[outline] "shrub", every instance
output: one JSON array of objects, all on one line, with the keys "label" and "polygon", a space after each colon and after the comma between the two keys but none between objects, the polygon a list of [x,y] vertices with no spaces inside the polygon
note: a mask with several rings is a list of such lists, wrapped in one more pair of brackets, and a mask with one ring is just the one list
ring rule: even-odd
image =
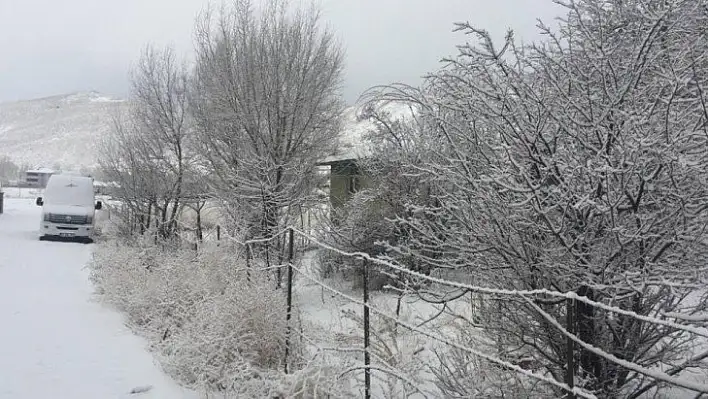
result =
[{"label": "shrub", "polygon": [[[242,258],[236,249],[224,245],[196,252],[188,250],[165,251],[144,241],[139,240],[129,244],[113,241],[98,244],[91,265],[91,278],[101,299],[126,313],[130,325],[142,335],[146,336],[166,371],[187,386],[209,390],[240,392],[247,386],[260,387],[257,396],[264,390],[289,392],[291,384],[298,384],[293,376],[282,375],[286,334],[286,309],[283,291],[273,289],[265,273],[253,271],[247,275]],[[297,370],[303,367],[303,345],[296,332],[299,319],[298,309],[293,309],[291,344],[291,369]]]},{"label": "shrub", "polygon": [[[395,242],[397,238],[394,224],[390,219],[390,208],[377,197],[377,192],[373,190],[366,190],[358,193],[340,209],[334,211],[334,219],[339,221],[331,226],[324,240],[338,249],[348,252],[362,252],[374,256],[384,254],[384,247],[378,244],[382,242]],[[318,261],[321,277],[328,278],[334,275],[340,275],[353,282],[355,288],[361,287],[362,281],[362,261],[330,251],[320,251],[318,255]],[[369,288],[373,290],[380,290],[389,285],[395,285],[395,279],[375,265],[371,265],[369,275]]]}]

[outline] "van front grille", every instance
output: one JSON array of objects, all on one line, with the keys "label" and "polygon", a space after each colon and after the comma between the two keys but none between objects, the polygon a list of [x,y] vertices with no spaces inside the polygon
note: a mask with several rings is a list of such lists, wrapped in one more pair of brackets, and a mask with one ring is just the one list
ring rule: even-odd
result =
[{"label": "van front grille", "polygon": [[54,214],[50,214],[48,220],[50,222],[54,223],[69,224],[73,224],[80,225],[87,224],[88,220],[87,216],[83,215],[72,215]]}]

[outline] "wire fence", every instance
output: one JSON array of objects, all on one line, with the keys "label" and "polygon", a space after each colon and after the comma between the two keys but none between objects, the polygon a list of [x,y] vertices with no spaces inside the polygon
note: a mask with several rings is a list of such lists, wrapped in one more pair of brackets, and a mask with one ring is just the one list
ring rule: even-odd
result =
[{"label": "wire fence", "polygon": [[[247,254],[252,252],[251,247],[277,240],[284,240],[287,244],[287,256],[282,264],[267,265],[259,270],[286,270],[286,316],[288,323],[288,337],[296,333],[291,324],[295,298],[298,294],[294,281],[302,278],[350,304],[358,306],[362,315],[362,327],[363,343],[361,348],[329,348],[335,351],[363,354],[362,364],[347,371],[361,371],[364,375],[363,397],[372,398],[372,375],[379,373],[398,379],[426,397],[425,391],[412,378],[397,370],[392,370],[383,364],[376,364],[371,348],[371,316],[375,315],[411,332],[448,348],[457,350],[484,360],[501,368],[548,385],[566,392],[565,398],[596,398],[593,392],[576,386],[579,350],[586,351],[651,380],[642,391],[648,391],[658,385],[682,388],[698,394],[708,394],[708,385],[677,376],[675,370],[683,370],[708,357],[708,352],[702,352],[667,371],[657,367],[649,368],[606,352],[600,348],[582,340],[577,332],[576,306],[580,303],[602,311],[635,319],[642,322],[664,327],[708,341],[708,329],[689,323],[678,315],[666,315],[662,318],[649,316],[594,300],[574,292],[559,292],[546,289],[528,290],[511,290],[490,288],[431,276],[408,269],[391,261],[381,259],[362,252],[346,252],[326,243],[296,227],[291,226],[277,232],[268,238],[240,241],[232,237],[224,237],[246,248]],[[507,297],[523,301],[551,326],[564,337],[566,350],[565,371],[562,382],[550,375],[501,358],[498,354],[486,352],[478,348],[463,345],[445,334],[435,333],[403,319],[398,315],[371,303],[369,282],[371,265],[441,287],[448,287],[485,297],[499,298]],[[362,295],[358,298],[328,284],[319,276],[295,260],[303,255],[295,253],[297,238],[322,251],[328,251],[361,262]],[[536,303],[535,298],[558,298],[557,306],[565,306],[563,319],[558,319]],[[285,348],[283,365],[286,373],[291,372],[290,355],[290,344],[288,340]],[[307,336],[307,332],[297,332],[304,339],[321,351],[325,350],[315,338]],[[694,322],[702,319],[694,317]]]},{"label": "wire fence", "polygon": [[[564,398],[595,398],[597,394],[577,383],[581,367],[578,361],[581,352],[590,353],[644,378],[647,382],[633,396],[644,394],[659,386],[669,386],[684,389],[699,395],[708,393],[708,383],[681,377],[680,372],[696,366],[708,359],[708,329],[705,324],[708,318],[698,315],[686,316],[679,314],[662,313],[652,316],[589,298],[576,292],[564,292],[545,289],[523,290],[492,288],[434,276],[412,270],[389,259],[384,259],[362,252],[348,252],[324,242],[299,226],[288,226],[266,238],[240,240],[232,236],[219,225],[205,233],[200,239],[192,238],[194,231],[187,225],[181,227],[181,239],[190,243],[196,251],[201,243],[212,240],[218,243],[227,240],[243,248],[246,255],[246,272],[276,272],[277,288],[285,289],[287,332],[282,364],[284,373],[294,373],[292,360],[292,339],[300,339],[316,349],[312,356],[327,352],[353,355],[361,363],[347,369],[341,376],[358,372],[362,378],[363,397],[370,398],[375,394],[371,381],[377,377],[397,380],[424,398],[428,395],[415,374],[411,375],[390,365],[388,360],[381,357],[373,347],[372,334],[378,334],[371,321],[373,316],[450,350],[455,350],[483,360],[502,369],[549,386],[564,393]],[[426,322],[416,323],[403,318],[400,314],[376,305],[371,299],[370,272],[373,267],[385,273],[394,274],[458,292],[458,298],[468,294],[489,299],[507,298],[517,300],[534,310],[539,318],[562,337],[565,350],[562,378],[502,357],[497,353],[463,343],[443,331],[425,327]],[[606,351],[599,347],[582,339],[578,331],[577,311],[579,303],[598,311],[669,329],[677,334],[685,334],[704,344],[706,348],[697,351],[690,357],[663,367],[647,367]],[[303,280],[358,310],[361,341],[351,345],[329,345],[320,338],[294,325],[293,318],[299,293],[297,283]],[[329,283],[303,262],[305,251],[313,249],[317,251],[325,251],[359,263],[358,272],[362,282],[360,292],[345,292]],[[275,242],[279,256],[259,265],[254,254],[258,247],[267,246]],[[558,310],[555,316],[537,303],[538,298],[547,302],[550,297]],[[469,325],[475,325],[472,315],[457,314],[453,317],[463,319]],[[432,319],[419,314],[419,319]],[[446,309],[441,306],[440,314]]]}]

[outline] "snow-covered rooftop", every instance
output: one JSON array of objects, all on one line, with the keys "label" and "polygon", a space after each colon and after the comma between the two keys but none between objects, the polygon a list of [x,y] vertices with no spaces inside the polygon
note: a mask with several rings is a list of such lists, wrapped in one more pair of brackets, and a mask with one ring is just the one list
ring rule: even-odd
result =
[{"label": "snow-covered rooftop", "polygon": [[97,187],[119,187],[119,184],[116,182],[107,182],[96,180],[94,180],[93,185]]},{"label": "snow-covered rooftop", "polygon": [[49,174],[52,174],[56,172],[52,169],[41,167],[39,168],[37,168],[30,170],[25,171],[28,173]]},{"label": "snow-covered rooftop", "polygon": [[[375,123],[368,119],[361,119],[357,118],[359,107],[350,107],[345,110],[345,119],[344,126],[339,138],[339,148],[336,154],[332,154],[320,162],[323,164],[344,160],[365,158],[371,155],[372,151],[369,142],[365,139],[365,135],[375,128]],[[405,104],[388,104],[382,108],[389,112],[392,118],[399,119],[411,116],[411,108]]]}]

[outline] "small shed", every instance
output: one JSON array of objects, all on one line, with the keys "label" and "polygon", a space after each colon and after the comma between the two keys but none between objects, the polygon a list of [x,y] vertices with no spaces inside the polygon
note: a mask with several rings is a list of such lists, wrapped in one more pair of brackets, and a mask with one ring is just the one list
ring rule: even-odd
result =
[{"label": "small shed", "polygon": [[[371,156],[373,149],[370,143],[366,140],[365,135],[377,127],[371,120],[357,118],[358,107],[350,107],[345,112],[345,121],[344,128],[340,135],[338,151],[319,162],[320,166],[329,166],[329,190],[330,204],[332,208],[338,208],[344,205],[358,191],[371,185],[371,179],[361,170],[360,161]],[[389,104],[384,107],[396,119],[410,117],[412,113],[410,106],[403,104]]]},{"label": "small shed", "polygon": [[331,160],[319,163],[321,165],[330,167],[329,182],[329,189],[330,205],[334,208],[338,208],[344,205],[359,190],[366,187],[370,183],[370,179],[362,173],[356,159],[349,158],[347,159]]},{"label": "small shed", "polygon": [[359,161],[371,155],[372,151],[364,137],[375,126],[369,121],[356,118],[356,107],[350,107],[345,112],[345,120],[344,129],[340,134],[337,152],[327,157],[317,164],[321,166],[329,167],[329,189],[330,207],[335,208],[340,208],[359,190],[366,187],[370,182],[360,168]]}]

